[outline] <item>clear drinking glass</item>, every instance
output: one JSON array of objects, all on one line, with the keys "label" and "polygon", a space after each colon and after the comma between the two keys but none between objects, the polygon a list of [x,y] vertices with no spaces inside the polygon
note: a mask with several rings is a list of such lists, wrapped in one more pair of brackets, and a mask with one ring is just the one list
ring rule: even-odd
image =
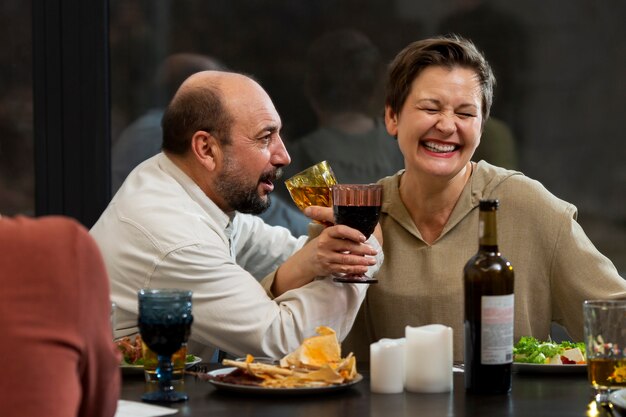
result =
[{"label": "clear drinking glass", "polygon": [[331,168],[327,161],[322,161],[308,168],[286,180],[285,184],[293,200],[299,209],[303,210],[307,207],[313,205],[328,207],[332,207],[332,199],[330,189],[331,186],[338,183]]},{"label": "clear drinking glass", "polygon": [[608,397],[611,392],[626,387],[626,300],[588,300],[583,303],[584,325],[584,331],[586,346],[588,377],[597,403],[604,405],[608,403]]},{"label": "clear drinking glass", "polygon": [[[349,226],[358,230],[368,239],[375,228],[380,216],[382,202],[383,190],[382,185],[376,184],[336,184],[331,187],[335,223]],[[377,279],[363,275],[348,274],[334,277],[334,281],[348,283],[377,283]]]},{"label": "clear drinking glass", "polygon": [[[302,171],[286,180],[285,184],[294,202],[299,209],[303,210],[307,207],[314,205],[326,207],[332,207],[332,197],[330,187],[337,183],[336,177],[327,161],[322,161]],[[314,220],[308,224],[308,234],[310,238],[314,238],[320,234],[325,226],[332,226],[331,222],[322,222]]]},{"label": "clear drinking glass", "polygon": [[156,373],[159,383],[159,390],[152,392],[147,392],[142,396],[142,400],[150,402],[175,402],[188,400],[188,396],[183,392],[176,391],[172,385],[172,356],[188,339],[193,321],[192,310],[192,291],[173,289],[141,289],[138,293],[138,304],[139,308],[138,323],[139,329],[143,342],[153,351],[157,354],[158,362]]}]

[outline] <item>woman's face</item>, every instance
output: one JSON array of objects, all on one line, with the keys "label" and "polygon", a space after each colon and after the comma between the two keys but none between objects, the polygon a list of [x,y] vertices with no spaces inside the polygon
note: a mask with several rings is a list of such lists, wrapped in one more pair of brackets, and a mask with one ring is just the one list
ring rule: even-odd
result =
[{"label": "woman's face", "polygon": [[452,69],[436,66],[425,68],[413,82],[405,102],[398,115],[387,106],[385,113],[385,120],[388,132],[397,137],[400,149],[404,156],[407,173],[417,173],[431,175],[445,180],[453,178],[465,167],[479,144],[481,131],[482,119],[481,107],[482,99],[479,81],[474,71],[466,68],[456,67]]}]

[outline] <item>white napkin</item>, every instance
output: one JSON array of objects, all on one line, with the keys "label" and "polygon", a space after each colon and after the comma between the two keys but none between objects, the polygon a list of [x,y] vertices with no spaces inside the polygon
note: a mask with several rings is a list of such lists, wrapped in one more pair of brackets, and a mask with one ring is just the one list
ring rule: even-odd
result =
[{"label": "white napkin", "polygon": [[152,405],[141,402],[136,402],[123,400],[119,400],[115,417],[154,417],[175,414],[179,410],[158,406]]}]

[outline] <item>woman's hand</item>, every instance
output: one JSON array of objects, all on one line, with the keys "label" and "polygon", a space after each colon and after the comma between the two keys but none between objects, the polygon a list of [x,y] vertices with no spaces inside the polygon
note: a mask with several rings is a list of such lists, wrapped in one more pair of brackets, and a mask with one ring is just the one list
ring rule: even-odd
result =
[{"label": "woman's hand", "polygon": [[[302,286],[312,281],[315,277],[336,274],[365,274],[370,266],[376,264],[374,256],[378,253],[374,248],[365,243],[366,239],[360,231],[344,225],[335,225],[324,228],[318,236],[312,239],[302,248],[288,259],[277,271],[272,288],[273,295],[279,295],[288,290]],[[305,214],[312,219],[325,222],[333,221],[332,208],[315,206],[305,209]]]},{"label": "woman's hand", "polygon": [[[331,208],[319,206],[312,206],[308,207],[304,210],[304,214],[308,217],[319,222],[326,224],[334,224],[333,210]],[[382,230],[380,224],[377,224],[373,233],[372,234],[378,241],[381,247],[383,246],[383,235]]]},{"label": "woman's hand", "polygon": [[323,224],[332,225],[335,223],[334,218],[333,207],[311,206],[304,209],[303,213],[308,217]]}]

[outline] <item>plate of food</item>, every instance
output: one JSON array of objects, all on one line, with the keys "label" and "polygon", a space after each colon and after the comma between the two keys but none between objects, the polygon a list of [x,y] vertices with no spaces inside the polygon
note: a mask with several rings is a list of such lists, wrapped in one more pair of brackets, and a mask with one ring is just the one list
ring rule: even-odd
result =
[{"label": "plate of food", "polygon": [[349,381],[343,383],[333,384],[317,384],[313,381],[309,382],[309,386],[279,387],[266,387],[259,384],[260,381],[251,380],[248,374],[239,368],[235,367],[228,367],[208,372],[207,375],[211,378],[207,380],[218,389],[237,392],[250,393],[289,395],[315,394],[346,389],[358,383],[363,379],[362,375],[358,374]]},{"label": "plate of food", "polygon": [[[143,373],[144,367],[144,361],[141,336],[139,334],[134,336],[127,336],[116,340],[115,343],[118,348],[122,353],[122,359],[120,363],[120,367],[124,373]],[[180,352],[185,355],[185,368],[187,369],[201,362],[201,358],[194,355]],[[177,358],[173,356],[173,360],[177,360]]]},{"label": "plate of food", "polygon": [[513,371],[518,372],[547,373],[582,373],[586,372],[586,356],[584,343],[580,342],[572,342],[566,341],[559,343],[551,341],[541,341],[532,337],[524,336],[520,340],[514,347],[513,352],[514,356]]},{"label": "plate of food", "polygon": [[277,363],[267,363],[267,361],[258,361],[251,355],[247,355],[244,360],[233,360],[225,359],[222,363],[226,368],[215,370],[199,376],[209,382],[218,389],[238,392],[289,395],[299,395],[342,390],[353,386],[363,380],[362,375],[358,374],[356,367],[356,358],[350,353],[345,358],[341,358],[341,349],[334,330],[324,326],[316,328],[318,335],[305,339],[301,345],[293,352],[285,356]]}]

